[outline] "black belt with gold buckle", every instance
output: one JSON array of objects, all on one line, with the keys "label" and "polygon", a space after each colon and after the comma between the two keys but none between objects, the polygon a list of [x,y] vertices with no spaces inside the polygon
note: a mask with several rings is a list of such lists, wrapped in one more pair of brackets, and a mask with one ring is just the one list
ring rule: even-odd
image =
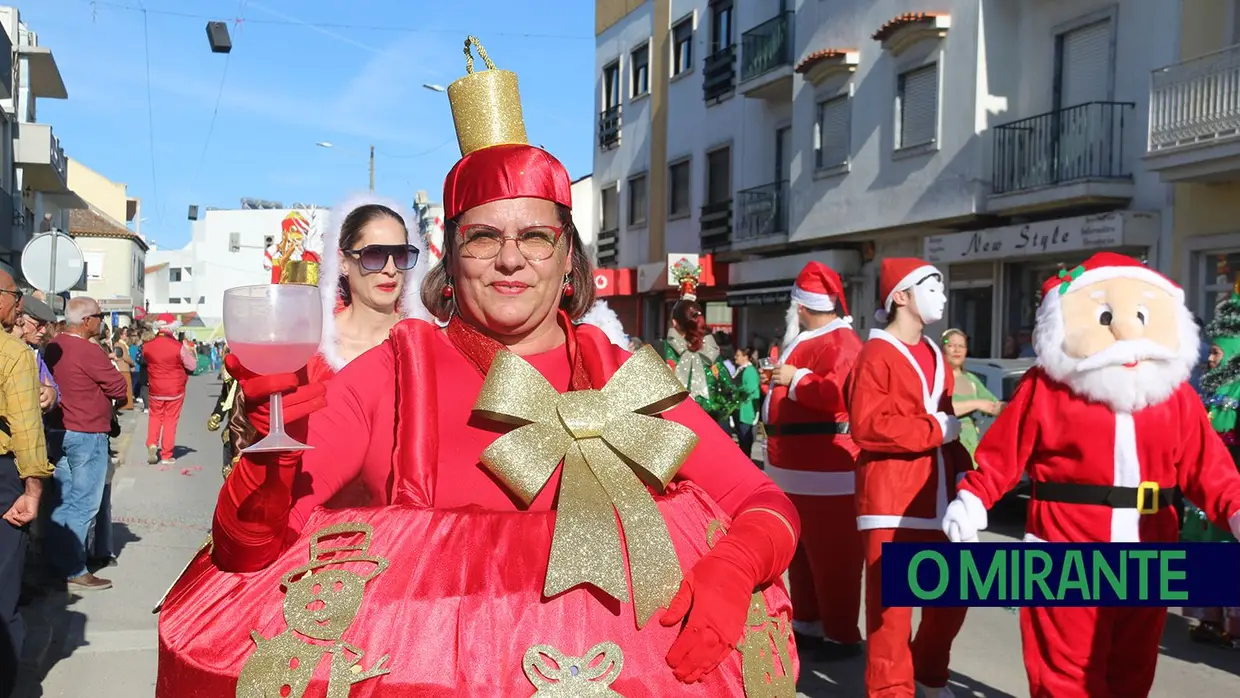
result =
[{"label": "black belt with gold buckle", "polygon": [[1125,487],[1071,483],[1034,482],[1032,489],[1032,499],[1039,501],[1079,504],[1102,505],[1119,509],[1136,509],[1142,514],[1155,514],[1162,506],[1173,507],[1178,491],[1178,487],[1162,488],[1156,482],[1143,482],[1137,487]]}]

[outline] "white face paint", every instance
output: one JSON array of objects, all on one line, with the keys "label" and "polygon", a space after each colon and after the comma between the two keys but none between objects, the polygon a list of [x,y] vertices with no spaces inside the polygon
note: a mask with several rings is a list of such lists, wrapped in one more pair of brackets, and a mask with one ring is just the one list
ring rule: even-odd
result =
[{"label": "white face paint", "polygon": [[917,310],[924,324],[931,325],[942,320],[947,299],[941,277],[936,275],[926,279],[913,287],[912,292]]}]

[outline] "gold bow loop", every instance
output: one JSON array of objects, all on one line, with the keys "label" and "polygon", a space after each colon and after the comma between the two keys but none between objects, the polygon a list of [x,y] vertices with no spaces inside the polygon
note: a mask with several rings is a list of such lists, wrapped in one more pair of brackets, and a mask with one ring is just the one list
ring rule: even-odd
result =
[{"label": "gold bow loop", "polygon": [[[560,394],[526,361],[507,351],[497,353],[473,411],[494,420],[522,426],[498,438],[479,458],[526,506],[535,499],[563,460],[557,518],[543,594],[549,597],[588,582],[621,602],[629,602],[624,556],[627,550],[633,582],[633,601],[639,629],[675,595],[683,576],[667,527],[646,485],[662,490],[671,481],[698,441],[696,436],[685,426],[654,416],[684,401],[688,392],[649,345],[628,358],[601,390],[583,390]],[[624,535],[623,545],[614,519],[618,512]]]}]

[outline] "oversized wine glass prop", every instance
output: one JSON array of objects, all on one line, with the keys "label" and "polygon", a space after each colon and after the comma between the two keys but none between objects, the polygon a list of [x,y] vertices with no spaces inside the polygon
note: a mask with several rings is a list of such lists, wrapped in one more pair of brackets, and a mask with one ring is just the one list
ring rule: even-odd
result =
[{"label": "oversized wine glass prop", "polygon": [[[316,286],[285,284],[236,287],[225,291],[223,309],[225,336],[231,351],[246,368],[255,373],[266,375],[295,372],[305,366],[318,349],[322,330],[322,314],[319,290]],[[311,446],[301,443],[286,433],[282,412],[282,395],[277,393],[270,396],[270,428],[267,436],[241,452],[245,453],[310,450]]]}]

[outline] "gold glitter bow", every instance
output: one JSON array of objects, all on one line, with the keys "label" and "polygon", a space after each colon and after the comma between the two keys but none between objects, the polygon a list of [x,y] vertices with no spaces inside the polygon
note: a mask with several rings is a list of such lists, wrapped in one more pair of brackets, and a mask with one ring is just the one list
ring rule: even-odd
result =
[{"label": "gold glitter bow", "polygon": [[[652,347],[646,346],[624,363],[601,390],[583,390],[560,394],[528,362],[505,350],[496,355],[473,410],[493,420],[523,425],[497,439],[479,458],[526,506],[534,500],[563,461],[556,523],[543,594],[550,597],[583,583],[590,583],[621,602],[629,602],[623,553],[628,552],[633,583],[633,600],[638,629],[675,595],[683,576],[667,527],[644,482],[661,490],[670,482],[696,444],[698,438],[684,426],[654,416],[682,402],[688,394]],[[625,542],[623,548],[612,508],[619,514]]]},{"label": "gold glitter bow", "polygon": [[622,670],[624,658],[621,649],[613,642],[602,642],[586,651],[581,657],[569,657],[550,645],[536,645],[528,649],[523,660],[523,667],[527,677],[537,690],[532,698],[621,698],[620,694],[609,688]]}]

